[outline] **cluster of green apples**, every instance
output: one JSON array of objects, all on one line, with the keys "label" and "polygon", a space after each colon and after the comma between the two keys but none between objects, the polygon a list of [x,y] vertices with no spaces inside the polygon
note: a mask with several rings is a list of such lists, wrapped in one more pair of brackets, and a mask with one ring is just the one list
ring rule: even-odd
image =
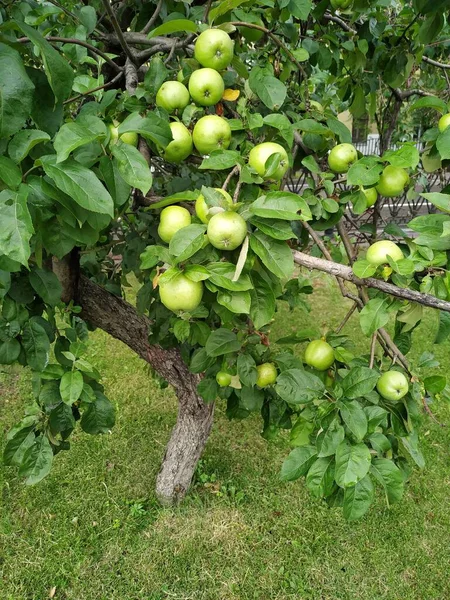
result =
[{"label": "cluster of green apples", "polygon": [[[397,166],[388,165],[383,169],[378,184],[374,187],[360,189],[365,195],[368,208],[375,204],[379,195],[391,198],[400,196],[409,182],[409,176],[406,170]],[[331,170],[336,173],[341,174],[346,173],[350,167],[358,158],[358,153],[355,147],[349,143],[342,143],[335,146],[330,152],[328,158],[328,163]]]}]

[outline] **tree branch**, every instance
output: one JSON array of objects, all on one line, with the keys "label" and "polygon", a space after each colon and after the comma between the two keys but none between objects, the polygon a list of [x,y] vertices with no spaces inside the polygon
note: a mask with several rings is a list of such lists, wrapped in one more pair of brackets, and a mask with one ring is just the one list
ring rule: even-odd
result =
[{"label": "tree branch", "polygon": [[333,15],[329,13],[325,13],[323,16],[324,19],[328,21],[333,22],[340,25],[341,28],[350,33],[354,34],[354,35],[358,33],[357,31],[350,26],[342,19],[335,15]]},{"label": "tree branch", "polygon": [[433,66],[444,69],[450,69],[450,64],[447,64],[436,61],[426,56],[423,56],[421,60]]},{"label": "tree branch", "polygon": [[[82,46],[86,48],[91,52],[101,57],[107,63],[113,68],[117,71],[122,71],[122,68],[113,61],[102,51],[88,43],[78,39],[74,38],[67,38],[51,36],[47,36],[45,39],[49,42],[58,42],[72,44],[76,44]],[[17,40],[17,42],[22,43],[27,43],[31,40],[27,37],[22,37]]]},{"label": "tree branch", "polygon": [[75,101],[82,98],[90,95],[97,91],[110,87],[120,80],[123,76],[123,71],[122,71],[111,80],[105,84],[92,89],[71,98],[63,102],[64,105]]},{"label": "tree branch", "polygon": [[125,53],[127,57],[131,62],[135,62],[135,56],[134,56],[125,39],[120,26],[118,22],[109,0],[101,0],[107,12],[116,34]]},{"label": "tree branch", "polygon": [[412,89],[403,91],[398,88],[391,88],[395,96],[400,100],[404,100],[409,98],[414,95],[422,96],[422,97],[434,95],[423,90],[417,89]]},{"label": "tree branch", "polygon": [[442,300],[431,295],[404,288],[400,288],[391,283],[376,279],[372,277],[361,279],[355,275],[350,267],[332,261],[314,257],[299,251],[293,251],[294,260],[296,263],[309,269],[318,270],[350,282],[359,287],[366,287],[376,289],[392,296],[417,303],[425,306],[445,311],[450,313],[450,302]]},{"label": "tree branch", "polygon": [[158,17],[163,5],[163,0],[159,0],[159,1],[153,14],[147,23],[141,31],[142,34],[148,34],[152,28]]}]

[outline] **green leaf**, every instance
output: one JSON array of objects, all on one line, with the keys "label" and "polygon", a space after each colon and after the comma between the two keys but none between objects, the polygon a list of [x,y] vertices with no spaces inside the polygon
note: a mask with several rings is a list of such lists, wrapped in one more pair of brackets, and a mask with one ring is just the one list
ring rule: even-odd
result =
[{"label": "green leaf", "polygon": [[350,371],[344,378],[342,382],[342,386],[345,397],[349,399],[355,399],[367,395],[374,389],[379,377],[379,373],[372,369],[365,367],[353,367]]},{"label": "green leaf", "polygon": [[135,132],[145,138],[150,140],[159,146],[165,148],[169,144],[172,139],[172,135],[169,123],[154,112],[150,112],[146,117],[141,117],[137,111],[129,115],[120,125],[118,131],[119,135],[129,132]]},{"label": "green leaf", "polygon": [[216,18],[221,16],[239,6],[249,1],[247,0],[223,0],[214,8],[210,11],[209,16],[209,22],[212,23]]},{"label": "green leaf", "polygon": [[261,231],[270,237],[279,240],[286,240],[294,238],[297,238],[293,231],[290,223],[282,220],[274,219],[268,219],[256,217],[251,217],[251,223],[257,227],[257,229]]},{"label": "green leaf", "polygon": [[201,249],[204,243],[205,239],[206,225],[192,224],[177,231],[170,241],[169,248],[170,253],[176,257],[178,263],[182,262],[194,255],[197,251]]},{"label": "green leaf", "polygon": [[272,239],[263,233],[255,230],[250,237],[250,246],[253,251],[261,260],[266,267],[274,274],[281,278],[289,278],[292,274],[294,270],[294,263],[292,253],[288,245],[284,242]]},{"label": "green leaf", "polygon": [[448,126],[438,137],[436,141],[436,146],[442,160],[450,158],[450,129]]},{"label": "green leaf", "polygon": [[214,150],[208,157],[204,158],[198,169],[219,170],[230,169],[240,162],[240,153],[234,150]]},{"label": "green leaf", "polygon": [[147,37],[150,39],[157,36],[165,36],[172,33],[179,32],[188,32],[194,33],[198,30],[197,24],[190,20],[186,19],[175,19],[166,22],[151,31],[150,32]]},{"label": "green leaf", "polygon": [[96,392],[96,400],[88,405],[87,409],[83,413],[80,423],[81,427],[86,433],[94,435],[104,433],[108,433],[115,423],[115,411],[111,402],[100,392]]},{"label": "green leaf", "polygon": [[278,376],[275,388],[276,392],[282,399],[291,404],[305,404],[321,397],[325,391],[325,387],[322,381],[316,376],[309,372],[298,369],[289,369],[284,371]]},{"label": "green leaf", "polygon": [[116,207],[122,207],[128,200],[130,198],[131,186],[124,181],[120,174],[115,160],[111,161],[110,156],[102,156],[99,162],[99,169],[100,175],[105,183],[108,190],[112,197]]},{"label": "green leaf", "polygon": [[33,444],[26,451],[23,457],[19,470],[19,476],[25,477],[25,484],[29,485],[33,485],[37,483],[47,476],[51,469],[53,458],[53,453],[48,438],[42,434],[37,437],[36,436]]},{"label": "green leaf", "polygon": [[335,479],[337,484],[343,488],[354,486],[367,475],[371,464],[371,455],[367,445],[360,443],[355,445],[351,445],[345,441],[338,446],[336,453],[336,464]]},{"label": "green leaf", "polygon": [[21,185],[18,192],[11,192],[6,190],[0,193],[0,253],[21,264],[27,266],[31,251],[29,242],[34,231],[33,226],[27,204],[28,187],[24,185]]},{"label": "green leaf", "polygon": [[401,500],[404,490],[404,481],[402,473],[392,460],[384,458],[374,458],[371,466],[370,471],[381,484],[384,488],[388,505],[393,504]]},{"label": "green leaf", "polygon": [[20,130],[29,116],[32,108],[34,85],[27,75],[21,58],[18,52],[9,46],[0,42],[0,138],[7,138]]},{"label": "green leaf", "polygon": [[[57,155],[57,164],[67,159],[72,151],[79,147],[90,143],[98,138],[99,136],[97,132],[90,130],[86,127],[76,122],[70,122],[63,125],[55,136],[54,145]],[[105,130],[105,137],[106,135],[106,128]]]},{"label": "green leaf", "polygon": [[376,265],[371,264],[367,260],[363,259],[358,259],[353,265],[352,269],[356,276],[360,278],[365,278],[373,276],[377,269]]},{"label": "green leaf", "polygon": [[329,130],[324,125],[313,119],[307,119],[303,119],[294,123],[293,127],[297,130],[303,131],[303,132],[312,134],[325,136],[329,135]]},{"label": "green leaf", "polygon": [[163,59],[160,56],[156,56],[151,59],[148,70],[145,74],[144,79],[144,86],[151,94],[155,95],[161,86],[163,82],[168,78],[169,72],[164,63]]},{"label": "green leaf", "polygon": [[296,194],[290,192],[280,191],[276,191],[260,197],[250,205],[250,211],[254,214],[261,217],[286,220],[290,221],[297,220],[308,220],[312,218],[311,212],[308,205],[305,200]]},{"label": "green leaf", "polygon": [[236,314],[249,314],[251,305],[251,297],[249,291],[234,292],[224,291],[219,291],[217,295],[217,302],[221,305],[225,307],[230,311]]},{"label": "green leaf", "polygon": [[24,349],[28,365],[34,370],[39,371],[43,371],[48,363],[50,344],[47,334],[43,327],[36,322],[31,320],[24,325],[22,335],[22,345]]},{"label": "green leaf", "polygon": [[190,332],[190,322],[180,319],[175,322],[173,329],[174,334],[178,341],[185,342],[189,338]]},{"label": "green leaf", "polygon": [[82,6],[78,13],[78,17],[86,29],[88,34],[91,34],[94,30],[96,26],[97,20],[97,16],[95,8],[92,6],[85,5],[87,6]]},{"label": "green leaf", "polygon": [[270,322],[274,317],[276,306],[276,300],[273,288],[266,280],[256,273],[252,273],[252,279],[254,287],[250,292],[251,298],[250,317],[255,328],[259,329]]},{"label": "green leaf", "polygon": [[83,381],[83,377],[80,371],[70,371],[65,373],[61,379],[60,386],[60,391],[61,397],[64,403],[71,405],[79,399],[81,395],[83,388],[84,383]]},{"label": "green leaf", "polygon": [[18,26],[29,39],[39,48],[41,57],[43,61],[48,81],[53,91],[57,101],[65,101],[71,94],[74,77],[74,72],[70,66],[58,51],[50,45],[38,31],[22,22],[17,22]]},{"label": "green leaf", "polygon": [[353,186],[370,186],[377,183],[379,180],[380,174],[383,169],[383,165],[379,159],[371,157],[365,157],[352,164],[347,175],[347,184]]},{"label": "green leaf", "polygon": [[79,206],[95,213],[106,214],[113,217],[114,213],[114,203],[109,193],[91,170],[81,165],[72,159],[57,164],[57,160],[55,155],[48,155],[41,158],[42,164],[45,172],[55,183],[58,188],[73,199]]},{"label": "green leaf", "polygon": [[241,382],[244,386],[253,387],[256,383],[258,375],[255,361],[251,355],[247,354],[242,354],[238,356],[237,365],[237,373]]},{"label": "green leaf", "polygon": [[450,314],[441,310],[439,313],[439,328],[434,341],[435,344],[441,344],[446,340],[450,333]]},{"label": "green leaf", "polygon": [[244,386],[241,391],[239,405],[242,408],[251,412],[260,412],[262,408],[264,401],[265,396],[263,391],[255,387],[246,387]]},{"label": "green leaf", "polygon": [[241,344],[237,338],[236,334],[228,329],[220,328],[211,333],[207,341],[205,348],[206,352],[209,357],[215,357],[239,351],[241,347]]},{"label": "green leaf", "polygon": [[318,456],[323,457],[334,456],[337,448],[344,439],[345,437],[345,431],[340,423],[339,418],[336,417],[329,426],[322,439]]},{"label": "green leaf", "polygon": [[288,7],[289,12],[295,17],[300,20],[305,21],[307,20],[310,13],[312,9],[312,4],[311,0],[290,0]]},{"label": "green leaf", "polygon": [[424,384],[426,391],[432,394],[437,394],[441,392],[445,388],[447,381],[445,376],[441,375],[435,375],[424,378]]},{"label": "green leaf", "polygon": [[50,413],[49,418],[49,423],[51,431],[55,435],[64,432],[68,432],[74,429],[75,425],[75,420],[73,415],[71,406],[63,403],[59,403]]},{"label": "green leaf", "polygon": [[197,386],[197,390],[199,394],[203,399],[206,403],[214,402],[218,395],[219,387],[215,379],[209,378],[204,378],[199,382]]},{"label": "green leaf", "polygon": [[[447,213],[450,213],[450,194],[446,194],[438,192],[432,192],[428,193],[423,193],[420,195],[429,201],[440,210]],[[410,224],[419,221],[420,217],[416,217]],[[434,215],[435,217],[438,215]]]},{"label": "green leaf", "polygon": [[338,136],[341,143],[352,143],[352,137],[351,132],[347,126],[336,118],[329,118],[326,122],[329,129]]},{"label": "green leaf", "polygon": [[117,162],[118,171],[124,180],[130,185],[141,190],[144,195],[149,191],[152,185],[153,179],[150,169],[145,159],[138,149],[128,144],[119,141],[112,147],[111,151]]},{"label": "green leaf", "polygon": [[443,114],[447,112],[447,106],[445,101],[435,96],[426,96],[420,98],[412,103],[409,108],[409,110],[414,110],[422,108],[434,108]]},{"label": "green leaf", "polygon": [[283,481],[292,481],[297,479],[306,474],[316,457],[316,448],[312,446],[302,446],[292,450],[283,463],[281,470],[280,479]]},{"label": "green leaf", "polygon": [[270,110],[276,110],[280,109],[286,99],[287,89],[285,85],[278,79],[271,75],[266,75],[261,77],[250,77],[250,88]]},{"label": "green leaf", "polygon": [[325,457],[319,458],[313,463],[308,472],[306,478],[306,485],[312,495],[318,498],[323,498],[328,496],[332,493],[333,489],[335,470],[334,456]]},{"label": "green leaf", "polygon": [[356,401],[352,401],[350,402],[340,402],[339,407],[341,416],[345,424],[358,442],[362,441],[366,434],[368,427],[368,423],[366,415],[360,404]]},{"label": "green leaf", "polygon": [[232,281],[235,273],[236,268],[234,264],[227,262],[218,262],[214,263],[211,263],[207,265],[208,272],[210,273],[209,281],[216,286],[232,291],[244,291],[251,290],[253,286],[249,276],[245,274],[241,274],[238,281]]},{"label": "green leaf", "polygon": [[360,313],[360,325],[362,330],[365,335],[369,336],[371,335],[380,328],[387,324],[389,320],[389,315],[388,311],[389,301],[382,298],[372,298],[363,308]]},{"label": "green leaf", "polygon": [[281,136],[287,143],[290,148],[293,144],[294,138],[293,128],[291,123],[287,117],[283,114],[270,114],[265,116],[263,122],[268,125],[275,128],[279,131]]},{"label": "green leaf", "polygon": [[18,358],[20,354],[21,348],[19,341],[16,339],[11,339],[0,343],[0,364],[4,364],[9,365],[13,364]]},{"label": "green leaf", "polygon": [[30,274],[29,278],[31,285],[37,294],[43,299],[45,303],[51,306],[55,306],[61,301],[62,287],[57,277],[53,272],[38,268],[35,268]]},{"label": "green leaf", "polygon": [[6,466],[19,466],[22,462],[25,452],[34,444],[35,438],[35,430],[34,426],[23,428],[16,432],[14,436],[8,441],[5,447],[3,455],[3,461]]},{"label": "green leaf", "polygon": [[50,140],[50,136],[46,132],[35,129],[27,129],[20,131],[13,137],[8,146],[8,152],[11,159],[18,164],[27,156],[33,147],[42,142]]},{"label": "green leaf", "polygon": [[215,363],[214,357],[210,357],[207,353],[205,348],[199,348],[195,350],[192,356],[190,364],[190,369],[192,373],[201,373],[211,366]]},{"label": "green leaf", "polygon": [[419,152],[415,145],[411,144],[405,144],[400,148],[396,150],[389,150],[384,153],[382,159],[385,160],[394,166],[402,168],[415,168],[418,164],[420,160]]},{"label": "green leaf", "polygon": [[346,488],[344,494],[343,515],[346,520],[351,521],[360,519],[368,510],[374,498],[374,487],[369,475],[368,475],[352,487]]},{"label": "green leaf", "polygon": [[5,156],[0,156],[0,179],[9,187],[13,189],[17,189],[22,181],[22,174],[20,170],[14,162],[9,158]]}]

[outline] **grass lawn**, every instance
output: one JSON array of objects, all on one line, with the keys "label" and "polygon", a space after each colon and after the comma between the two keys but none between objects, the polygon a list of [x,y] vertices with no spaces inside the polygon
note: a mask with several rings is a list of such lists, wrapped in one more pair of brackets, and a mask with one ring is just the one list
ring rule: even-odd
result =
[{"label": "grass lawn", "polygon": [[[161,390],[148,374],[147,366],[126,347],[99,331],[91,337],[90,352],[94,364],[102,371],[108,395],[117,407],[117,424],[111,435],[92,437],[77,431],[70,451],[57,455],[52,472],[39,486],[25,488],[12,468],[0,470],[2,493],[0,512],[0,600],[9,600],[153,600],[251,600],[380,600],[445,600],[450,598],[450,509],[449,429],[426,419],[422,431],[426,471],[414,471],[402,504],[387,510],[381,495],[367,516],[356,524],[346,524],[339,509],[331,509],[311,497],[301,481],[281,485],[278,480],[280,465],[289,448],[286,442],[268,443],[260,437],[261,421],[256,418],[230,423],[224,416],[224,405],[218,405],[215,425],[193,489],[181,507],[166,510],[157,505],[153,492],[155,478],[176,414],[176,402],[171,389]],[[274,339],[311,323],[336,327],[348,309],[330,280],[317,275],[311,313],[281,311],[273,328]],[[19,417],[30,395],[28,376],[19,370],[0,374],[0,423],[2,436]],[[438,315],[429,311],[415,337],[413,357],[430,348],[442,362],[441,371],[450,371],[449,343],[431,348]],[[344,328],[362,352],[369,346],[361,337],[355,315]],[[434,407],[439,420],[450,422],[447,406]]]}]

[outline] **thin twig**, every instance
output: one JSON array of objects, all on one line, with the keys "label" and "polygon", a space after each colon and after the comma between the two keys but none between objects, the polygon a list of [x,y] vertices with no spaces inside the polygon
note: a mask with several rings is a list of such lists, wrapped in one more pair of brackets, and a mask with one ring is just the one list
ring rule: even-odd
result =
[{"label": "thin twig", "polygon": [[68,104],[82,98],[90,95],[97,91],[104,89],[113,85],[123,77],[123,71],[122,71],[111,80],[105,84],[92,89],[71,98],[63,102],[63,104]]},{"label": "thin twig", "polygon": [[377,332],[375,332],[372,336],[371,346],[370,351],[370,357],[369,368],[372,369],[374,365],[375,353],[376,344],[377,338]]},{"label": "thin twig", "polygon": [[163,0],[159,0],[159,1],[153,14],[145,26],[141,31],[142,34],[148,34],[152,28],[158,17],[163,5]]},{"label": "thin twig", "polygon": [[426,56],[423,56],[421,60],[433,66],[435,66],[444,69],[450,69],[450,64],[445,64],[434,60]]},{"label": "thin twig", "polygon": [[[240,178],[239,178],[238,182],[237,182],[233,197],[233,203],[237,203],[239,196],[240,191],[243,183]],[[240,165],[236,165],[236,167],[238,168],[239,176],[241,172],[241,168]]]},{"label": "thin twig", "polygon": [[[113,61],[102,51],[88,43],[78,39],[74,38],[67,38],[51,36],[44,38],[49,42],[58,42],[70,44],[76,44],[82,46],[86,48],[91,52],[99,56],[113,68],[117,71],[122,71],[121,67]],[[31,41],[28,37],[22,37],[17,40],[17,42],[22,43],[27,43]]]},{"label": "thin twig", "polygon": [[325,20],[339,24],[341,28],[348,32],[353,34],[357,34],[358,32],[350,26],[342,19],[335,15],[332,15],[328,13],[325,13],[323,17]]},{"label": "thin twig", "polygon": [[222,186],[222,189],[226,191],[231,180],[233,176],[234,176],[239,173],[239,167],[236,165],[230,172],[226,178]]},{"label": "thin twig", "polygon": [[112,8],[109,0],[101,0],[107,12],[116,34],[125,53],[127,57],[131,62],[135,62],[135,57],[133,53],[127,43],[125,39],[122,31],[115,14]]},{"label": "thin twig", "polygon": [[207,4],[206,5],[205,12],[203,18],[203,22],[206,23],[207,23],[212,3],[212,0],[208,0]]},{"label": "thin twig", "polygon": [[353,304],[349,310],[340,324],[335,331],[336,334],[340,333],[359,305],[357,303],[353,303]]}]

